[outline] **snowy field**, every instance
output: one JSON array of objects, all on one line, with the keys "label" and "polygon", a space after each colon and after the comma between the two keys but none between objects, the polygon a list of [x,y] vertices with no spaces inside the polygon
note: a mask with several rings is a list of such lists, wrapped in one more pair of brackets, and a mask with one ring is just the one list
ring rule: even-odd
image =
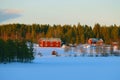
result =
[{"label": "snowy field", "polygon": [[0,64],[0,80],[120,80],[120,57],[116,57],[112,56],[108,57],[82,57],[80,56],[76,57],[72,56],[70,57],[62,56],[58,57],[50,55],[52,50],[56,50],[59,53],[64,54],[64,50],[61,48],[42,48],[36,47],[36,53],[38,53],[40,52],[44,54],[44,56],[40,57],[41,56],[36,56],[32,63],[16,63]]}]

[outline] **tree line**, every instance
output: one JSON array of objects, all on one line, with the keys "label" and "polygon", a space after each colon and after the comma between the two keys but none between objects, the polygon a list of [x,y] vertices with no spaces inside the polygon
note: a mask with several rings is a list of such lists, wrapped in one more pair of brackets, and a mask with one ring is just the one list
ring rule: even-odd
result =
[{"label": "tree line", "polygon": [[64,42],[70,44],[68,43],[75,44],[86,43],[89,38],[101,38],[103,39],[105,44],[111,44],[111,42],[115,41],[119,42],[120,40],[120,26],[115,25],[115,24],[110,26],[102,25],[101,25],[98,23],[93,26],[95,27],[93,27],[86,25],[82,25],[79,23],[76,25],[52,25],[52,26],[48,24],[34,24],[30,25],[22,24],[10,24],[0,25],[0,38],[6,41],[7,40],[9,39],[14,40],[29,40],[36,43],[38,42],[39,38],[59,38]]},{"label": "tree line", "polygon": [[27,45],[27,42],[23,40],[24,41],[15,40],[11,40],[9,39],[5,41],[2,39],[0,39],[0,63],[15,62],[32,62],[30,61],[34,59],[33,52],[33,45],[30,41]]}]

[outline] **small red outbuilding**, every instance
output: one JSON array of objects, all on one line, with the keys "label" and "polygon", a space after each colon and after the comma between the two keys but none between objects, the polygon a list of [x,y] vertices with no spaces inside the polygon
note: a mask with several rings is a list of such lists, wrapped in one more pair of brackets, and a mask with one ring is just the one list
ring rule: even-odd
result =
[{"label": "small red outbuilding", "polygon": [[103,40],[98,38],[91,38],[88,40],[88,44],[94,45],[92,44],[97,45],[103,45]]},{"label": "small red outbuilding", "polygon": [[61,47],[61,39],[59,38],[40,38],[39,41],[39,46],[42,47]]}]

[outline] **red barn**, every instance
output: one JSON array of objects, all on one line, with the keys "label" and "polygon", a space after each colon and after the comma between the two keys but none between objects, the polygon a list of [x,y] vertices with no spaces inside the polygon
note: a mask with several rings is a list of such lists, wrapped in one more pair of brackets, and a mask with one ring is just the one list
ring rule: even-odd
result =
[{"label": "red barn", "polygon": [[60,38],[40,38],[39,41],[39,46],[42,47],[61,47],[61,42]]}]

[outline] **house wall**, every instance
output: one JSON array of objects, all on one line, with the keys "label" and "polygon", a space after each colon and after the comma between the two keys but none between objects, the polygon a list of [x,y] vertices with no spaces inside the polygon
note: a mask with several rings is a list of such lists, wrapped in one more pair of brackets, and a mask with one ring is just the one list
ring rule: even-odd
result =
[{"label": "house wall", "polygon": [[61,42],[59,41],[48,41],[40,40],[39,42],[39,46],[42,47],[61,47]]}]

